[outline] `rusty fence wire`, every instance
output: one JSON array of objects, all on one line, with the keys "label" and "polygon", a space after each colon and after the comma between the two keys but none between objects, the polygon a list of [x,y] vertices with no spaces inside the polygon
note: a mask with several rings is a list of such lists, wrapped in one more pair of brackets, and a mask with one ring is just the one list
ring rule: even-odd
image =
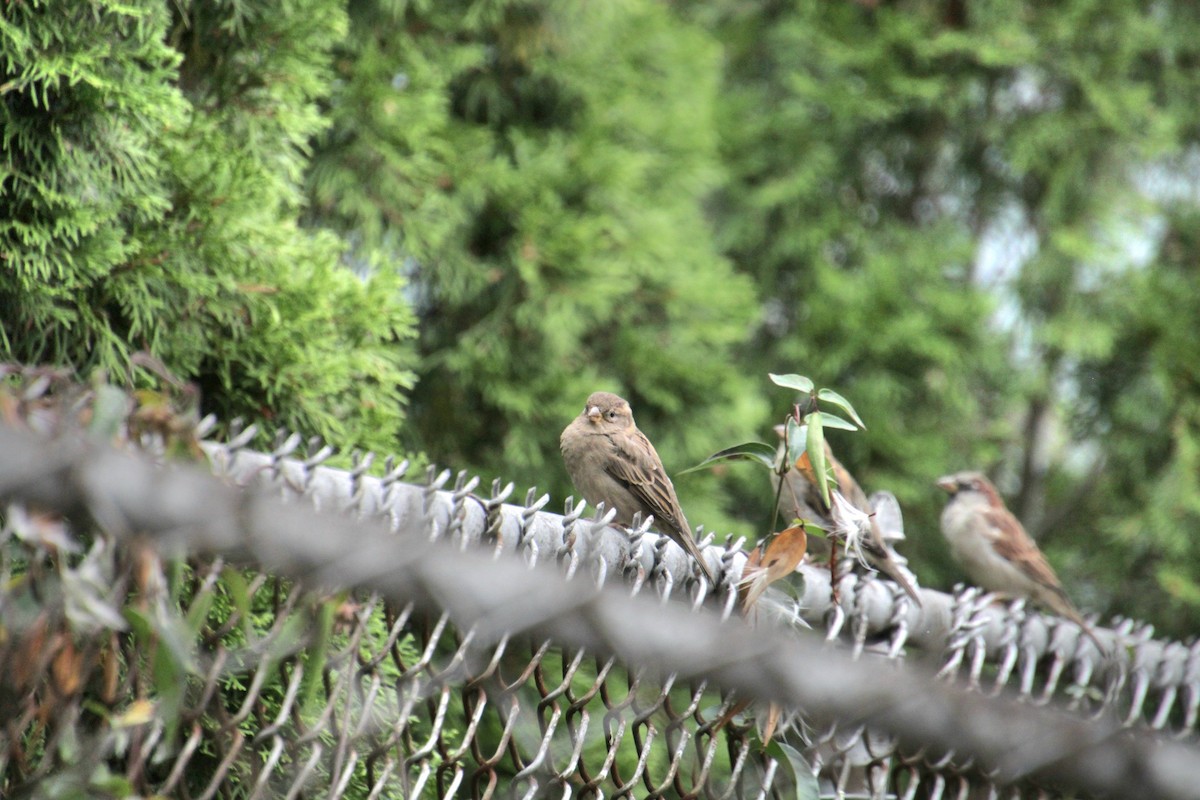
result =
[{"label": "rusty fence wire", "polygon": [[7,501],[0,544],[1,796],[162,796],[188,798],[607,797],[1200,797],[1200,748],[1196,748],[1200,645],[1154,639],[1153,630],[1130,619],[1099,630],[1102,649],[1062,621],[963,588],[951,595],[925,589],[919,608],[889,582],[846,572],[834,604],[827,571],[803,565],[788,591],[772,591],[759,614],[741,618],[734,584],[746,560],[741,542],[708,543],[704,552],[722,574],[715,588],[695,577],[677,546],[647,530],[619,531],[580,503],[555,514],[535,491],[511,505],[512,488],[430,468],[421,482],[406,482],[407,465],[388,461],[376,476],[369,456],[345,470],[326,467],[331,449],[281,434],[270,453],[248,448],[253,432],[203,444],[213,475],[152,464],[75,434],[48,439],[0,428],[0,495]]}]

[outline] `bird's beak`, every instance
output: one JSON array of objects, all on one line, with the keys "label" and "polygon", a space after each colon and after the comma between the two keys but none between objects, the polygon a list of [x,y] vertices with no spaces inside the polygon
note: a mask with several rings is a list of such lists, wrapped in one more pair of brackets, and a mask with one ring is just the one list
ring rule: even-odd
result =
[{"label": "bird's beak", "polygon": [[956,494],[958,490],[958,484],[952,476],[943,476],[936,481],[936,485],[940,488],[952,495]]},{"label": "bird's beak", "polygon": [[599,407],[594,405],[586,408],[586,416],[594,423],[598,423],[602,417],[602,413]]}]

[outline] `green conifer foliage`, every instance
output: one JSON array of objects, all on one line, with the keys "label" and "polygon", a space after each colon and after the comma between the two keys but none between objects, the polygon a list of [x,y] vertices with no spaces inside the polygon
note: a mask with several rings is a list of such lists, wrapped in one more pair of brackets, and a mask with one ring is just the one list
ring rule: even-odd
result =
[{"label": "green conifer foliage", "polygon": [[148,350],[180,377],[200,383],[204,409],[327,436],[347,448],[359,445],[391,450],[402,417],[403,390],[411,384],[411,320],[394,271],[380,271],[361,278],[340,264],[349,244],[332,233],[299,226],[307,141],[325,125],[317,101],[328,88],[330,48],[345,34],[345,13],[336,2],[206,4],[59,0],[10,4],[0,25],[0,62],[4,70],[3,136],[4,162],[0,240],[6,268],[0,276],[0,358],[68,365],[84,373],[98,367],[120,377],[132,372],[131,354]]},{"label": "green conifer foliage", "polygon": [[7,353],[27,361],[63,361],[86,350],[113,348],[112,336],[79,337],[82,330],[94,332],[108,327],[107,310],[92,301],[106,294],[101,284],[118,266],[142,255],[130,230],[160,221],[172,203],[160,139],[161,131],[182,126],[187,104],[171,84],[180,58],[163,40],[168,17],[165,9],[146,3],[142,9],[112,10],[96,3],[10,3],[0,21],[0,58],[4,73],[0,126],[4,155],[0,224],[0,249],[5,263],[0,288],[4,308],[2,342]]},{"label": "green conifer foliage", "polygon": [[[719,76],[719,49],[710,38],[657,3],[579,4],[496,2],[357,6],[346,52],[337,59],[339,88],[333,98],[334,127],[322,142],[310,182],[314,213],[358,231],[370,245],[390,248],[409,271],[420,325],[421,378],[413,398],[417,439],[436,459],[569,494],[558,452],[558,434],[596,388],[619,391],[632,401],[639,424],[654,436],[670,472],[687,466],[746,431],[757,390],[737,391],[762,379],[734,363],[732,348],[744,336],[754,311],[750,285],[717,255],[702,209],[719,181],[713,116]],[[692,516],[711,525],[721,520],[708,475],[688,476],[677,486]]]}]

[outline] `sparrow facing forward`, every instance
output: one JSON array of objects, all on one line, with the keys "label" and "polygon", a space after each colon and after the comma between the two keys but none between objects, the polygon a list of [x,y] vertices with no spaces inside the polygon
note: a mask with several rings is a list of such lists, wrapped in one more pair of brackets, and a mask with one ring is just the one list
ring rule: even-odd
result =
[{"label": "sparrow facing forward", "polygon": [[1094,633],[1068,598],[1050,564],[1015,516],[1008,510],[993,484],[980,472],[966,471],[939,478],[937,485],[949,493],[950,498],[941,516],[941,529],[951,548],[952,554],[973,582],[986,590],[1029,599],[1078,624],[1098,644]]},{"label": "sparrow facing forward", "polygon": [[635,514],[653,515],[658,528],[691,555],[712,585],[714,577],[702,557],[679,503],[673,486],[653,445],[636,426],[629,403],[617,395],[606,392],[595,392],[588,398],[582,413],[565,428],[560,438],[560,447],[567,470],[576,489],[593,507],[601,502],[616,510],[615,523],[630,526]]},{"label": "sparrow facing forward", "polygon": [[[875,518],[873,509],[863,489],[845,467],[833,454],[829,444],[825,441],[825,456],[834,473],[835,483],[830,488],[839,492],[852,508],[868,516],[869,527],[859,541],[860,550],[871,566],[894,580],[920,606],[921,600],[911,581],[894,557]],[[834,509],[826,505],[815,480],[810,461],[801,458],[802,466],[792,465],[785,475],[785,483],[779,497],[779,511],[785,519],[796,517],[809,520],[831,533],[844,526],[840,523],[844,514],[836,514]],[[777,426],[776,431],[783,438],[785,431],[784,426]],[[810,552],[815,552],[814,541],[810,538]]]}]

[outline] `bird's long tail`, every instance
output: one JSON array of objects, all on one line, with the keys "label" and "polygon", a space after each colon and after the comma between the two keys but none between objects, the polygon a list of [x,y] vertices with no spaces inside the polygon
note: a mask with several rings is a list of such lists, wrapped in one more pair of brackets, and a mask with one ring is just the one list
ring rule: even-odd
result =
[{"label": "bird's long tail", "polygon": [[1084,619],[1080,613],[1061,590],[1051,595],[1053,602],[1047,602],[1053,611],[1068,619],[1080,627],[1085,634],[1091,639],[1103,653],[1107,650],[1092,628]]},{"label": "bird's long tail", "polygon": [[685,532],[683,533],[674,533],[670,537],[692,556],[711,586],[716,586],[716,581],[715,576],[703,558],[700,549],[698,545],[690,533]]},{"label": "bird's long tail", "polygon": [[919,606],[923,605],[917,592],[911,582],[900,567],[889,554],[876,555],[875,565],[879,570],[897,583],[913,600]]}]

